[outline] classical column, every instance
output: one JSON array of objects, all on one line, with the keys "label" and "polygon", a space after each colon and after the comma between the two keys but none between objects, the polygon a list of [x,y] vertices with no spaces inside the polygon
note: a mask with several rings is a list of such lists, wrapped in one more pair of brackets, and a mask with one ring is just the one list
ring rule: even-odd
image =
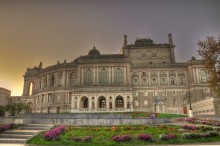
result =
[{"label": "classical column", "polygon": [[192,68],[193,74],[194,84],[198,83],[197,82],[196,77],[195,68]]},{"label": "classical column", "polygon": [[176,85],[179,85],[179,80],[178,71],[174,71],[176,76]]},{"label": "classical column", "polygon": [[123,69],[124,71],[124,82],[126,85],[127,80],[126,82],[126,74],[127,70],[126,72],[126,67],[122,67],[125,69]]},{"label": "classical column", "polygon": [[77,108],[79,111],[80,107],[80,96],[77,96]]},{"label": "classical column", "polygon": [[50,75],[49,74],[45,75],[47,76],[47,87],[50,87]]},{"label": "classical column", "polygon": [[196,75],[197,83],[200,83],[199,79],[198,68],[195,68]]},{"label": "classical column", "polygon": [[97,84],[96,83],[96,69],[97,68],[93,67],[93,85]]},{"label": "classical column", "polygon": [[115,106],[115,98],[116,98],[114,94],[112,97],[112,107],[113,111],[114,111],[116,107]]},{"label": "classical column", "polygon": [[71,98],[71,112],[73,112],[75,108],[75,100],[73,95],[69,98]]},{"label": "classical column", "polygon": [[138,83],[140,87],[141,85],[141,72],[138,72]]},{"label": "classical column", "polygon": [[170,80],[169,75],[169,71],[166,71],[167,77],[167,81],[169,87],[170,84]]},{"label": "classical column", "polygon": [[124,101],[124,109],[127,109],[127,97],[125,96],[123,97]]},{"label": "classical column", "polygon": [[106,97],[106,108],[109,109],[109,99],[108,95],[104,96]]},{"label": "classical column", "polygon": [[88,98],[89,102],[89,108],[88,106],[89,110],[89,112],[92,108],[92,97],[91,94]]},{"label": "classical column", "polygon": [[68,86],[67,85],[67,80],[68,76],[67,75],[67,71],[64,71],[64,87]]},{"label": "classical column", "polygon": [[99,69],[100,68],[96,67],[96,85],[100,84],[99,83]]},{"label": "classical column", "polygon": [[112,79],[112,84],[114,84],[114,67],[112,67],[112,73],[111,71],[112,77],[111,76]]},{"label": "classical column", "polygon": [[158,70],[157,73],[158,86],[160,86],[160,75]]},{"label": "classical column", "polygon": [[108,67],[108,83],[111,84],[111,67]]},{"label": "classical column", "polygon": [[81,82],[80,80],[81,85],[85,84],[83,82],[84,72],[84,68],[81,68]]},{"label": "classical column", "polygon": [[150,72],[148,72],[148,76],[149,86],[151,86],[151,79]]},{"label": "classical column", "polygon": [[98,107],[98,99],[97,98],[99,97],[95,96],[94,95],[95,100],[94,98],[95,106],[96,111]]},{"label": "classical column", "polygon": [[185,81],[186,85],[188,85],[188,77],[186,71],[184,71]]}]

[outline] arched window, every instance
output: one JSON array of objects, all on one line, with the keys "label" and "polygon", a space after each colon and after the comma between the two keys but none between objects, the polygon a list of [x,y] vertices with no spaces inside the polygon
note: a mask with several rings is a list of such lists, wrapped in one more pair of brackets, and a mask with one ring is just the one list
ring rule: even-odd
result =
[{"label": "arched window", "polygon": [[117,97],[116,100],[116,108],[123,108],[124,106],[124,102],[122,97]]},{"label": "arched window", "polygon": [[106,69],[102,69],[99,74],[99,80],[100,84],[104,84],[108,83],[108,79],[107,70]]},{"label": "arched window", "polygon": [[100,103],[100,108],[106,108],[106,100],[107,99],[103,98],[101,100],[100,98],[100,102],[99,105]]},{"label": "arched window", "polygon": [[29,89],[29,96],[33,95],[33,82],[30,82]]},{"label": "arched window", "polygon": [[144,102],[144,107],[148,107],[148,101],[146,99]]},{"label": "arched window", "polygon": [[76,84],[76,72],[72,72],[69,77],[70,85],[71,86],[77,85]]},{"label": "arched window", "polygon": [[87,84],[92,84],[93,78],[92,80],[92,76],[93,74],[91,69],[87,69],[85,73],[84,74],[84,83]]},{"label": "arched window", "polygon": [[206,73],[204,70],[200,70],[199,75],[199,79],[201,83],[206,83],[207,82],[207,78]]},{"label": "arched window", "polygon": [[137,100],[136,99],[134,103],[136,108],[137,106],[138,108],[138,104],[139,105]]},{"label": "arched window", "polygon": [[88,108],[88,99],[89,98],[85,99],[83,105],[84,103],[84,108]]},{"label": "arched window", "polygon": [[44,87],[47,87],[47,76],[44,76]]},{"label": "arched window", "polygon": [[115,83],[123,83],[123,73],[122,69],[118,68],[115,70],[115,77],[114,75],[115,79]]},{"label": "arched window", "polygon": [[54,86],[54,81],[55,79],[53,73],[50,77],[50,86]]}]

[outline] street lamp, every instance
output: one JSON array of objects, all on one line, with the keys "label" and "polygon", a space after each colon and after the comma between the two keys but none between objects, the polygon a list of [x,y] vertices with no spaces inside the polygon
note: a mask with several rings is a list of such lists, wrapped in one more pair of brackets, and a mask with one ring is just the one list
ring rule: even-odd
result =
[{"label": "street lamp", "polygon": [[193,117],[192,105],[191,104],[191,94],[192,93],[188,92],[186,93],[186,97],[190,98],[189,99],[189,106],[190,104],[189,113],[189,117]]}]

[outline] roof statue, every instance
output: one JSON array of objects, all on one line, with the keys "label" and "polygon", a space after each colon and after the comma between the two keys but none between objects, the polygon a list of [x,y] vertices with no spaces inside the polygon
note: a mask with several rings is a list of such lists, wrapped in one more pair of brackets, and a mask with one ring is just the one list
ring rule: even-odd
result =
[{"label": "roof statue", "polygon": [[169,33],[168,35],[169,41],[169,43],[172,47],[173,45],[172,33]]}]

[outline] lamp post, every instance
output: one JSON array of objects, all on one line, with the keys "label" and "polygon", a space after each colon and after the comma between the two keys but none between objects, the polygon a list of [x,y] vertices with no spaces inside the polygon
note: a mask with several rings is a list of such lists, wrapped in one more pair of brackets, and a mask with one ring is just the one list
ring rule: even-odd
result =
[{"label": "lamp post", "polygon": [[192,105],[191,104],[191,94],[192,93],[188,92],[186,93],[186,97],[190,98],[189,99],[189,106],[190,104],[189,113],[189,117],[193,117]]}]

